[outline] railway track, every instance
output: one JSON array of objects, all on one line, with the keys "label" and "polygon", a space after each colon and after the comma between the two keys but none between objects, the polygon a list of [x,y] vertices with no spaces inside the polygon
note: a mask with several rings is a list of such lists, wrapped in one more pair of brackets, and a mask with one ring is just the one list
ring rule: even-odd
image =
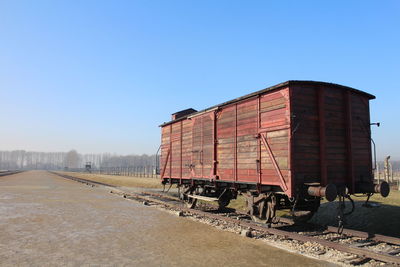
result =
[{"label": "railway track", "polygon": [[22,172],[23,171],[0,171],[0,177],[3,176],[5,176],[15,174]]},{"label": "railway track", "polygon": [[187,208],[183,204],[178,198],[163,193],[147,192],[130,192],[111,185],[53,172],[53,174],[92,186],[105,186],[110,188],[111,192],[126,198],[143,202],[148,205],[158,205],[179,212],[183,215],[189,215],[212,220],[225,225],[240,227],[248,230],[251,236],[258,238],[265,236],[275,236],[285,240],[295,240],[299,242],[311,244],[317,244],[324,247],[351,254],[352,256],[346,258],[346,264],[355,265],[360,265],[374,260],[380,262],[391,264],[400,265],[400,238],[386,236],[348,229],[344,229],[341,235],[337,233],[338,228],[329,226],[325,227],[310,224],[298,225],[294,225],[292,221],[287,219],[283,219],[273,227],[251,221],[247,215],[236,211],[230,212],[221,212],[214,210],[207,211]]}]

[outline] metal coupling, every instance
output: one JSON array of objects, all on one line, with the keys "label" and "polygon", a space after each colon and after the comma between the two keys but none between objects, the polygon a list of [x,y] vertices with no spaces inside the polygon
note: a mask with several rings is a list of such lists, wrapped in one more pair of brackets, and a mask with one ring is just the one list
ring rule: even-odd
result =
[{"label": "metal coupling", "polygon": [[308,187],[307,191],[310,196],[323,197],[324,197],[330,202],[335,200],[338,194],[336,186],[333,184],[328,184],[328,185],[324,187],[322,186],[312,186]]},{"label": "metal coupling", "polygon": [[382,183],[376,184],[374,186],[374,192],[376,193],[380,193],[382,197],[386,197],[388,196],[390,192],[390,188],[389,184],[385,181],[380,182]]},{"label": "metal coupling", "polygon": [[380,193],[382,197],[386,197],[388,196],[390,192],[390,188],[389,184],[385,181],[383,181],[378,184],[366,183],[360,183],[358,186],[358,191],[362,193]]}]

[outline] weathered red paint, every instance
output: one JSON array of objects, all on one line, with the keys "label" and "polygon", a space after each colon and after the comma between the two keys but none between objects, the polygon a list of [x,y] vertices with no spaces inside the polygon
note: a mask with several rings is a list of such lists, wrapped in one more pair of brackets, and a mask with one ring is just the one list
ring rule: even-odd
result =
[{"label": "weathered red paint", "polygon": [[[352,193],[356,193],[356,182],[372,182],[372,169],[369,124],[369,100],[375,97],[352,88],[329,83],[300,81],[289,81],[222,104],[209,109],[188,115],[162,125],[161,167],[163,171],[161,178],[186,179],[210,179],[231,182],[236,184],[247,183],[278,186],[290,197],[294,196],[297,187],[311,183],[325,186],[330,183],[341,186],[346,186]],[[165,171],[169,166],[169,172]]]}]

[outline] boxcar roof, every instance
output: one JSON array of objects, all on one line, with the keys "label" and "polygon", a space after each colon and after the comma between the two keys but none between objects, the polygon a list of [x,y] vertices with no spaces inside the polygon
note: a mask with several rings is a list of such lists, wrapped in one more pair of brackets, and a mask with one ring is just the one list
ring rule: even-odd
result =
[{"label": "boxcar roof", "polygon": [[161,124],[160,127],[166,126],[167,125],[178,121],[183,120],[189,117],[196,116],[196,114],[200,114],[217,108],[247,99],[257,95],[260,95],[266,92],[282,88],[290,85],[301,84],[324,85],[332,86],[352,91],[353,92],[364,95],[370,99],[375,99],[375,96],[354,88],[338,84],[325,82],[316,81],[298,80],[291,80],[281,83],[275,85],[243,96],[229,101],[224,102],[220,104],[195,112],[171,121]]}]

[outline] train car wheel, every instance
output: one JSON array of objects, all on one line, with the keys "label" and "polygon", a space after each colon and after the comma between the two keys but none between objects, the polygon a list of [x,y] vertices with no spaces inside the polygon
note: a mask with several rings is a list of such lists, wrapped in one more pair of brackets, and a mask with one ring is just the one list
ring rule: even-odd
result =
[{"label": "train car wheel", "polygon": [[230,202],[230,201],[232,198],[232,193],[229,191],[224,192],[220,197],[219,196],[218,203],[219,209],[222,210],[228,206]]},{"label": "train car wheel", "polygon": [[187,195],[192,194],[195,192],[195,188],[188,186],[181,186],[178,191],[179,197],[182,201],[184,201],[186,207],[191,209],[195,208],[197,201],[197,199],[192,198]]},{"label": "train car wheel", "polygon": [[263,194],[257,197],[254,197],[249,194],[245,195],[247,200],[248,209],[248,213],[251,217],[253,221],[261,223],[273,223],[276,217],[276,198],[274,194],[269,193],[267,194]]},{"label": "train car wheel", "polygon": [[186,199],[185,202],[186,207],[191,209],[195,208],[197,201],[197,199],[192,198],[188,197],[187,201]]},{"label": "train car wheel", "polygon": [[228,199],[220,200],[222,199],[218,200],[218,208],[221,210],[225,208],[229,205],[230,201],[230,199]]}]

